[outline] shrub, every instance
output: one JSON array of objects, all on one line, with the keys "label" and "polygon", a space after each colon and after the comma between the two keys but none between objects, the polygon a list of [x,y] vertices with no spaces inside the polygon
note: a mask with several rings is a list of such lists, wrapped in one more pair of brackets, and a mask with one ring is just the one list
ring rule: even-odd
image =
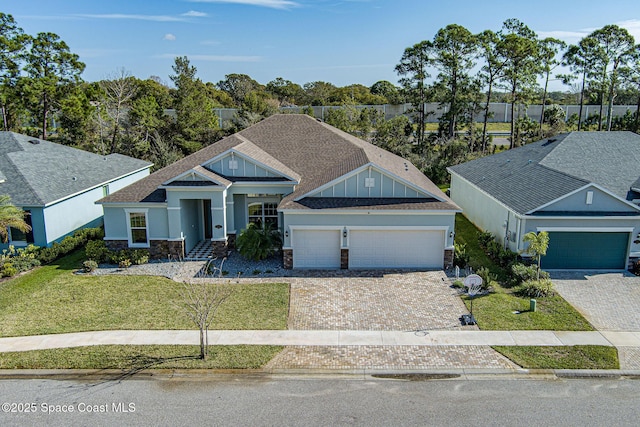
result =
[{"label": "shrub", "polygon": [[95,271],[98,267],[98,265],[96,261],[92,260],[87,260],[83,262],[83,271],[87,273],[89,273]]},{"label": "shrub", "polygon": [[465,288],[465,287],[464,283],[460,280],[457,280],[453,282],[452,287],[460,289]]},{"label": "shrub", "polygon": [[59,244],[55,243],[50,247],[44,247],[39,250],[38,258],[42,264],[47,264],[57,259],[60,255]]},{"label": "shrub", "polygon": [[90,228],[86,229],[82,229],[75,232],[70,236],[66,236],[60,243],[54,242],[51,247],[40,248],[37,256],[40,261],[45,264],[49,263],[71,252],[79,247],[86,245],[89,240],[102,239],[104,235],[102,228]]},{"label": "shrub", "polygon": [[17,274],[18,270],[15,268],[11,262],[5,262],[0,270],[0,275],[3,277],[11,277]]},{"label": "shrub", "polygon": [[40,265],[40,261],[38,259],[26,256],[21,256],[19,255],[12,258],[10,263],[16,268],[18,272],[22,272],[31,270],[35,267]]},{"label": "shrub", "polygon": [[132,264],[131,265],[131,260],[127,258],[123,258],[125,259],[121,259],[118,263],[119,268],[129,268]]},{"label": "shrub", "polygon": [[98,263],[102,263],[106,262],[110,260],[110,251],[106,246],[104,241],[100,240],[93,240],[86,243],[85,253],[88,259],[93,260]]},{"label": "shrub", "polygon": [[486,249],[488,246],[490,242],[495,241],[495,239],[492,233],[488,231],[483,231],[485,232],[478,232],[478,243],[481,248]]},{"label": "shrub", "polygon": [[463,268],[467,266],[470,260],[470,255],[466,251],[466,244],[462,244],[454,243],[454,258],[453,262],[454,266],[459,266],[457,267]]},{"label": "shrub", "polygon": [[481,277],[483,281],[482,288],[484,290],[486,290],[495,285],[497,279],[496,275],[492,274],[489,269],[485,267],[480,267],[476,272],[477,275]]},{"label": "shrub", "polygon": [[132,250],[125,251],[133,264],[138,265],[144,264],[148,263],[149,259],[149,251],[145,249],[136,249]]},{"label": "shrub", "polygon": [[518,290],[518,292],[521,296],[537,298],[550,296],[553,295],[553,284],[550,279],[541,279],[539,280],[531,280],[524,282]]},{"label": "shrub", "polygon": [[236,246],[240,254],[245,258],[256,261],[264,259],[275,253],[281,244],[281,240],[279,232],[270,226],[260,228],[251,222],[246,230],[242,230],[236,241]]},{"label": "shrub", "polygon": [[[537,265],[527,265],[520,263],[516,263],[511,266],[511,273],[513,281],[515,285],[519,285],[523,283],[528,281],[532,281],[537,279]],[[541,270],[540,275],[540,279],[549,279],[549,273]]]}]

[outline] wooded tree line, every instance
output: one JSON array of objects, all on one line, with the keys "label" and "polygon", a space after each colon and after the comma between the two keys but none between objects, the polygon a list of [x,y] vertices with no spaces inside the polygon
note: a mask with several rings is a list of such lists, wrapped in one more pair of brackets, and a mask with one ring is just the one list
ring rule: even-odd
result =
[{"label": "wooded tree line", "polygon": [[[461,25],[450,25],[439,30],[432,40],[425,40],[405,49],[395,69],[399,78],[399,87],[388,81],[378,81],[370,87],[358,84],[341,87],[319,80],[301,85],[279,77],[264,85],[244,74],[229,74],[216,83],[202,81],[187,57],[176,57],[170,77],[172,88],[156,75],[144,80],[133,76],[123,68],[99,82],[85,82],[80,78],[85,66],[60,38],[52,33],[25,34],[11,15],[0,13],[0,105],[4,128],[105,154],[120,153],[149,160],[161,167],[277,112],[280,106],[340,105],[344,108],[328,111],[324,121],[410,159],[437,182],[446,179],[446,166],[487,152],[490,144],[487,128],[489,102],[507,102],[511,104],[511,147],[567,129],[638,129],[638,113],[617,120],[611,118],[611,108],[616,103],[640,103],[640,49],[627,31],[612,24],[595,31],[573,47],[553,38],[541,39],[523,23],[515,19],[506,20],[500,30],[473,34]],[[565,124],[564,113],[554,103],[601,104],[600,113],[584,122],[573,118]],[[388,121],[373,109],[356,110],[354,105],[395,104],[410,102],[415,109],[410,118],[403,116]],[[444,110],[437,132],[426,132],[424,106],[428,102],[439,102]],[[547,123],[534,123],[523,114],[524,107],[533,103],[549,105],[542,116]],[[240,109],[232,121],[220,123],[214,111],[216,107]],[[550,79],[562,79],[572,90],[548,93]],[[562,75],[554,74],[561,63],[568,72]],[[474,116],[484,117],[483,123],[474,123]]]}]

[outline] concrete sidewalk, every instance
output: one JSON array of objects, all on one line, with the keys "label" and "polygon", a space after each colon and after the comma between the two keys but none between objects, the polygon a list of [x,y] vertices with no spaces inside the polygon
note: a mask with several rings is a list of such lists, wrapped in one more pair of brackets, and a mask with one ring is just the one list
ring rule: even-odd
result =
[{"label": "concrete sidewalk", "polygon": [[[240,345],[325,346],[490,346],[494,345],[507,346],[553,346],[596,345],[622,347],[640,347],[640,331],[472,331],[468,330],[454,331],[447,330],[421,331],[350,331],[308,330],[213,330],[208,333],[209,345]],[[120,330],[118,331],[99,331],[19,337],[0,338],[0,352],[9,352],[100,345],[199,345],[199,330]]]}]

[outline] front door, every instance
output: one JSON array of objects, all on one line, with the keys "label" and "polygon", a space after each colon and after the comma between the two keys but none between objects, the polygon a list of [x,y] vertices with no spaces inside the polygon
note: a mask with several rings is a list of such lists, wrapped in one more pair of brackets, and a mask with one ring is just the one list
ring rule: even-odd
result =
[{"label": "front door", "polygon": [[212,221],[211,200],[205,199],[203,202],[203,207],[204,229],[204,239],[210,239],[213,237],[212,230]]}]

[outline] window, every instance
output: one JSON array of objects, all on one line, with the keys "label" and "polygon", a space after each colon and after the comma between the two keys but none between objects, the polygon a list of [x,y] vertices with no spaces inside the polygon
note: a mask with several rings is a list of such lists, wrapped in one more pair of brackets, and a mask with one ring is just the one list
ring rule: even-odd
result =
[{"label": "window", "polygon": [[130,246],[148,246],[148,234],[146,212],[128,212],[129,238],[129,242]]},{"label": "window", "polygon": [[[10,241],[18,243],[26,242],[27,244],[34,243],[34,239],[33,230],[28,231],[26,233],[17,229],[10,227],[9,230],[10,237]],[[31,214],[31,210],[25,210],[25,214],[24,219],[26,223],[29,227],[32,227]]]},{"label": "window", "polygon": [[261,227],[264,225],[270,225],[274,228],[277,228],[278,222],[277,203],[261,202],[256,203],[252,203],[248,205],[249,222]]}]

